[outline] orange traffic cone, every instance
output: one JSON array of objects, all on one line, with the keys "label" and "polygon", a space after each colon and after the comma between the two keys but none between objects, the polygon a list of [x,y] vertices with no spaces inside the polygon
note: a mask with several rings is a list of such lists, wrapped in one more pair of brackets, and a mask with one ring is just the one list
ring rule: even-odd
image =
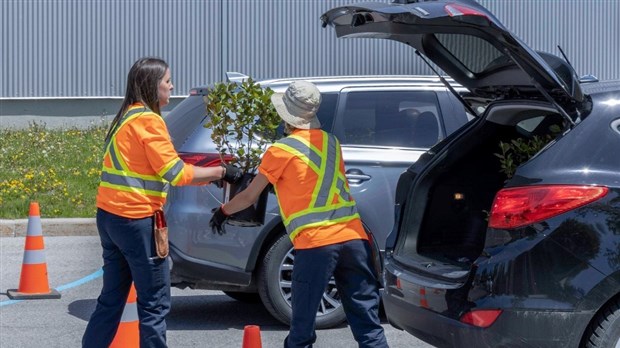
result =
[{"label": "orange traffic cone", "polygon": [[117,332],[109,348],[139,348],[139,321],[136,302],[137,299],[136,292],[134,285],[132,283],[128,296]]},{"label": "orange traffic cone", "polygon": [[50,289],[48,282],[47,266],[45,261],[44,244],[40,214],[40,210],[38,202],[32,202],[30,203],[24,254],[19,285],[19,289],[11,289],[7,290],[7,294],[10,299],[57,299],[61,297],[60,293],[54,289]]},{"label": "orange traffic cone", "polygon": [[256,325],[246,325],[244,328],[244,334],[243,339],[242,348],[262,348],[260,333],[260,327]]}]

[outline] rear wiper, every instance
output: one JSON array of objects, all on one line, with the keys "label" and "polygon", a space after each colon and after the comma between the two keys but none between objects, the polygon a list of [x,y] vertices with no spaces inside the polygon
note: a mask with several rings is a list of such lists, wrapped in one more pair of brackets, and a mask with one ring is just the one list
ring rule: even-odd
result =
[{"label": "rear wiper", "polygon": [[424,56],[420,54],[418,50],[415,50],[416,55],[418,55],[427,66],[438,76],[440,80],[450,91],[465,107],[473,116],[478,117],[479,115],[463,98],[450,84],[441,74],[439,74],[437,70],[426,60]]},{"label": "rear wiper", "polygon": [[[564,109],[542,86],[542,85],[535,80],[534,77],[530,76],[530,80],[533,85],[555,108],[569,123],[573,127],[577,124]],[[516,60],[512,54],[508,49],[504,49],[504,53],[523,71],[527,71],[518,60]],[[579,120],[579,118],[576,119]]]},{"label": "rear wiper", "polygon": [[570,62],[567,56],[564,52],[562,48],[558,45],[557,47],[564,58],[575,74],[575,75],[580,77],[578,79],[579,84],[580,83],[588,83],[597,82],[600,80],[595,76],[590,74],[586,75],[579,76],[573,65]]}]

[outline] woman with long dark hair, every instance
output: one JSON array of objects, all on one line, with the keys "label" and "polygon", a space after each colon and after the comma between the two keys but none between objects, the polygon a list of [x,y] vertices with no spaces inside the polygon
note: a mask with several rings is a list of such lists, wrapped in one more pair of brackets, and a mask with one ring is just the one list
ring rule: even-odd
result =
[{"label": "woman with long dark hair", "polygon": [[136,61],[128,73],[126,94],[121,107],[113,121],[106,136],[101,180],[97,196],[97,225],[103,250],[103,287],[95,310],[90,319],[82,340],[83,347],[108,347],[112,342],[118,327],[132,282],[136,288],[139,323],[140,347],[166,347],[166,326],[165,317],[170,308],[170,280],[168,259],[159,257],[156,251],[153,234],[154,214],[164,206],[168,185],[204,184],[221,179],[234,183],[242,174],[240,170],[230,165],[203,168],[184,163],[175,151],[160,111],[162,107],[168,104],[173,87],[170,70],[166,62],[159,58],[147,57]]}]

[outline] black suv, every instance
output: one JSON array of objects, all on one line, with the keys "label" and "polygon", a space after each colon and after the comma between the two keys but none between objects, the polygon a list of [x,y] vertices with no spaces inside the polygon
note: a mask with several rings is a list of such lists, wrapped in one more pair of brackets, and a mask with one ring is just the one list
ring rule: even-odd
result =
[{"label": "black suv", "polygon": [[489,12],[473,0],[439,1],[415,1],[410,4],[365,3],[332,9],[323,15],[324,24],[334,26],[337,36],[392,39],[407,44],[470,91],[463,103],[477,118],[430,149],[400,177],[395,198],[395,226],[386,243],[383,301],[390,323],[436,346],[465,347],[620,347],[620,156],[616,151],[620,151],[620,81],[583,83],[566,61],[550,54],[534,52],[510,32]]}]

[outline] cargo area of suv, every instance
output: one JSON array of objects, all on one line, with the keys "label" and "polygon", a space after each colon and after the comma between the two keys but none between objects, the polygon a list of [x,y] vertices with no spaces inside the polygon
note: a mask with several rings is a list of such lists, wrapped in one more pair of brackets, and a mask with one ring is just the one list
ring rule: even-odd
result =
[{"label": "cargo area of suv", "polygon": [[[424,178],[409,195],[414,197],[414,206],[404,208],[408,213],[403,220],[401,233],[407,236],[398,253],[406,259],[418,254],[425,257],[463,262],[467,266],[480,255],[484,244],[488,220],[494,198],[498,191],[505,186],[509,178],[503,171],[498,156],[501,152],[500,143],[510,143],[519,139],[530,139],[535,136],[545,139],[556,136],[553,130],[566,128],[562,118],[552,106],[544,103],[526,102],[500,102],[489,106],[484,117],[487,122],[478,122],[472,125],[450,144],[445,144],[455,149],[442,156],[441,160],[425,168],[422,174]],[[425,209],[418,209],[422,204],[426,204]],[[423,211],[423,216],[416,215]]]},{"label": "cargo area of suv", "polygon": [[[416,197],[415,201],[408,200],[402,208],[403,218],[399,226],[400,234],[406,237],[396,250],[395,258],[402,262],[429,272],[428,261],[446,264],[439,273],[450,278],[465,274],[457,271],[468,271],[472,263],[481,253],[484,247],[489,215],[495,194],[507,184],[508,177],[502,170],[498,156],[501,152],[499,142],[508,143],[520,139],[555,137],[554,129],[565,129],[565,121],[550,104],[542,102],[528,102],[506,101],[490,104],[483,116],[485,122],[476,122],[445,146],[455,148],[429,164],[423,158],[414,168],[424,168],[420,175],[424,177],[411,192],[405,187],[399,187],[397,192],[407,192],[409,197]],[[412,183],[400,178],[403,186]]]}]

